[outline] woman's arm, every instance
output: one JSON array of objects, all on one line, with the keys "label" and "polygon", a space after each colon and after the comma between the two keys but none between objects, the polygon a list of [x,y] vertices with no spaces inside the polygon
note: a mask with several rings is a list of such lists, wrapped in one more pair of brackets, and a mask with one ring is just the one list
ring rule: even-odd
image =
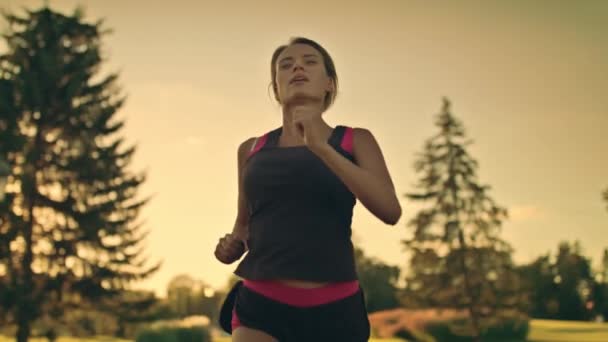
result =
[{"label": "woman's arm", "polygon": [[353,155],[358,164],[355,164],[345,158],[328,144],[322,144],[312,150],[342,181],[367,209],[386,224],[395,225],[401,217],[402,210],[396,194],[395,189],[380,148],[373,134],[368,129],[355,128],[353,134]]},{"label": "woman's arm", "polygon": [[249,213],[247,204],[243,189],[244,175],[244,168],[249,154],[256,140],[255,138],[251,138],[241,143],[238,149],[238,156],[237,160],[238,168],[238,185],[237,214],[232,233],[245,241],[248,235]]},{"label": "woman's arm", "polygon": [[238,149],[237,164],[238,174],[237,172],[238,186],[237,215],[231,234],[227,234],[218,241],[215,252],[216,258],[225,264],[229,264],[239,259],[248,249],[247,243],[249,232],[249,214],[245,197],[243,191],[243,173],[248,154],[256,140],[255,138],[251,138],[240,144]]}]

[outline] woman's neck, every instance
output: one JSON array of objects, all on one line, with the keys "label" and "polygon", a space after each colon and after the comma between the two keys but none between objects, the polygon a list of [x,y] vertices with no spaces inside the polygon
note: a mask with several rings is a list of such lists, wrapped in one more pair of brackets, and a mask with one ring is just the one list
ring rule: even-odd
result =
[{"label": "woman's neck", "polygon": [[[279,137],[280,145],[285,146],[304,145],[304,141],[297,129],[293,123],[293,116],[292,112],[293,108],[304,105],[302,104],[298,104],[293,106],[287,106],[283,107],[283,120],[281,136]],[[324,127],[327,132],[331,133],[332,127],[330,126],[321,118]],[[312,107],[317,106],[320,113],[322,110],[323,103],[307,104]]]}]

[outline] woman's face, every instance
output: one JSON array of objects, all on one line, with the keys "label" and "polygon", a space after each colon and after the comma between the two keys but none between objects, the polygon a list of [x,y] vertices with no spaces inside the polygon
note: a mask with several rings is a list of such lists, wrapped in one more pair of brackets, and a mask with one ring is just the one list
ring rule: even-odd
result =
[{"label": "woman's face", "polygon": [[294,44],[284,49],[280,54],[275,65],[277,90],[280,104],[286,105],[294,101],[301,100],[313,100],[323,103],[327,92],[333,91],[333,83],[330,77],[327,75],[323,59],[320,53],[314,47],[304,44]]}]

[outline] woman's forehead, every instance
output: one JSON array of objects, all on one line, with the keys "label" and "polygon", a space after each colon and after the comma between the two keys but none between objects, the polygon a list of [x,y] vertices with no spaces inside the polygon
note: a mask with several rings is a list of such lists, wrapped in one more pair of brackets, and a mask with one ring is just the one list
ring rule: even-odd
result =
[{"label": "woman's forehead", "polygon": [[309,55],[313,55],[319,57],[321,56],[318,51],[313,47],[309,45],[305,44],[293,44],[284,49],[279,56],[279,60],[289,57],[300,57]]}]

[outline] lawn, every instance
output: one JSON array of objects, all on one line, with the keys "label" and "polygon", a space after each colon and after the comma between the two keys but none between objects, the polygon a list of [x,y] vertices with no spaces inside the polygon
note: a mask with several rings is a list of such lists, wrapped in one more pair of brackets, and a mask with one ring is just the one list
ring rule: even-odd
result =
[{"label": "lawn", "polygon": [[[369,342],[403,342],[403,340],[399,339],[370,339]],[[231,342],[230,338],[223,338],[213,341],[216,342]]]},{"label": "lawn", "polygon": [[531,323],[531,330],[527,341],[534,342],[608,342],[608,324],[605,323],[601,324],[597,323],[581,322],[558,321],[546,320],[533,320]]},{"label": "lawn", "polygon": [[[598,324],[600,323],[558,321],[544,320],[533,320],[531,323],[531,330],[528,338],[528,342],[608,342],[608,323]],[[100,337],[93,339],[80,339],[68,337],[61,337],[56,342],[131,342],[131,341]],[[397,339],[373,339],[369,342],[397,342],[402,341]],[[14,339],[0,336],[0,342],[13,342]],[[34,338],[29,342],[46,342],[46,339]],[[214,342],[230,342],[230,338],[220,338]]]},{"label": "lawn", "polygon": [[[57,342],[132,342],[127,340],[114,339],[110,338],[104,338],[100,337],[95,339],[81,339],[69,337],[62,337],[57,339]],[[401,342],[404,340],[396,339],[371,339],[370,342]],[[0,336],[0,342],[13,342],[14,339],[2,336]],[[231,342],[231,340],[228,336],[227,338],[223,338],[217,339],[213,342]],[[32,338],[28,341],[33,342],[47,342],[47,340],[45,339],[36,338]]]},{"label": "lawn", "polygon": [[[59,337],[55,342],[132,342],[134,341],[120,339],[109,337],[84,338],[68,337]],[[48,342],[47,338],[30,338],[28,342]],[[16,340],[11,337],[11,338],[4,336],[0,336],[0,342],[13,342]]]}]

